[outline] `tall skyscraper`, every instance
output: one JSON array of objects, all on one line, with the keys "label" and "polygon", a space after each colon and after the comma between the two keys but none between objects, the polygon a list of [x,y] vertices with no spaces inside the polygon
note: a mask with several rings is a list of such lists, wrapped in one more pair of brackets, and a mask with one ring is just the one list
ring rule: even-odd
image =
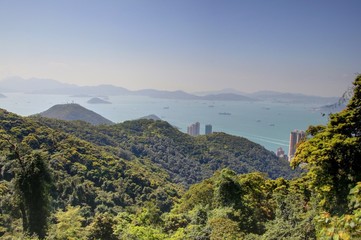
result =
[{"label": "tall skyscraper", "polygon": [[200,124],[201,123],[197,122],[193,124],[191,124],[191,125],[187,127],[187,133],[192,136],[198,136],[200,133]]},{"label": "tall skyscraper", "polygon": [[305,138],[305,132],[301,130],[295,130],[290,133],[289,148],[288,159],[290,162],[292,158],[293,158],[296,151],[297,144],[304,138]]},{"label": "tall skyscraper", "polygon": [[194,134],[195,136],[200,135],[200,124],[201,123],[197,122],[195,124],[195,130]]},{"label": "tall skyscraper", "polygon": [[212,125],[208,124],[206,125],[205,126],[205,132],[206,136],[207,134],[211,134],[212,132]]}]

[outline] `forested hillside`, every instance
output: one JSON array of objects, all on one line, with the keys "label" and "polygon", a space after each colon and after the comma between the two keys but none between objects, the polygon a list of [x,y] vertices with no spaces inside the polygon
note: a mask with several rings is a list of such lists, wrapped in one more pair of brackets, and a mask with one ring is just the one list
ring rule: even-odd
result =
[{"label": "forested hillside", "polygon": [[297,171],[292,171],[287,160],[279,159],[272,153],[263,147],[244,138],[229,135],[222,133],[217,133],[195,137],[190,136],[181,132],[167,122],[142,119],[140,120],[129,121],[111,126],[93,126],[80,122],[70,122],[40,118],[36,118],[36,120],[49,127],[70,133],[82,139],[93,143],[99,146],[111,146],[119,149],[123,157],[129,159],[135,158],[144,159],[148,159],[169,173],[171,181],[176,183],[180,183],[186,186],[200,181],[211,176],[217,170],[227,167],[233,170],[237,173],[246,173],[256,171],[265,172],[270,178],[284,177],[288,179],[295,177],[301,172]]},{"label": "forested hillside", "polygon": [[[12,221],[22,215],[23,222],[32,222],[37,213],[28,212],[43,208],[54,209],[63,209],[67,206],[82,206],[84,216],[91,217],[96,212],[111,212],[115,213],[126,207],[142,206],[144,202],[151,201],[162,211],[168,211],[182,191],[182,187],[170,183],[169,176],[165,171],[146,160],[140,160],[135,158],[131,161],[124,160],[116,154],[121,150],[103,148],[75,137],[69,134],[52,129],[27,118],[23,118],[1,109],[0,114],[1,128],[0,189],[1,193],[0,228],[15,231]],[[41,202],[42,197],[44,202],[42,206],[37,205],[37,201]],[[25,226],[32,233],[32,226]]]},{"label": "forested hillside", "polygon": [[[291,163],[293,167],[302,166],[305,170],[300,177],[288,180],[284,178],[271,179],[288,172],[276,163],[283,163],[274,158],[263,148],[244,139],[219,133],[194,138],[180,132],[165,122],[149,120],[132,121],[112,126],[92,126],[83,122],[67,122],[42,118],[23,118],[4,110],[0,111],[1,130],[0,135],[0,238],[5,239],[167,239],[173,240],[190,239],[341,239],[361,239],[361,115],[361,74],[354,81],[354,94],[347,106],[342,112],[330,115],[329,123],[325,126],[310,126],[307,132],[307,138],[298,146],[295,158]],[[258,172],[267,168],[268,172]],[[192,180],[187,180],[187,173]]]}]

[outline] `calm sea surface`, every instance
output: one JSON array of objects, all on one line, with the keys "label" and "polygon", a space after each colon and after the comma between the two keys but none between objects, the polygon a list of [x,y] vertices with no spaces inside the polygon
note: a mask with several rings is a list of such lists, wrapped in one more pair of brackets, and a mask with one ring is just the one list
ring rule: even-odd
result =
[{"label": "calm sea surface", "polygon": [[[188,125],[197,121],[201,123],[201,133],[204,133],[205,124],[211,124],[214,131],[227,133],[248,138],[250,140],[260,144],[272,151],[276,151],[277,147],[282,147],[287,153],[288,149],[289,132],[296,129],[306,129],[310,125],[325,124],[327,121],[327,117],[322,117],[320,113],[312,111],[312,108],[320,105],[291,104],[264,102],[213,101],[173,100],[134,96],[113,96],[106,99],[113,104],[87,104],[88,98],[82,98],[59,95],[41,95],[14,93],[6,93],[7,98],[0,99],[0,107],[17,114],[24,116],[35,114],[46,110],[56,104],[73,103],[77,103],[117,123],[142,117],[147,115],[154,114],[185,132]],[[226,113],[231,115],[221,115],[218,113]]]}]

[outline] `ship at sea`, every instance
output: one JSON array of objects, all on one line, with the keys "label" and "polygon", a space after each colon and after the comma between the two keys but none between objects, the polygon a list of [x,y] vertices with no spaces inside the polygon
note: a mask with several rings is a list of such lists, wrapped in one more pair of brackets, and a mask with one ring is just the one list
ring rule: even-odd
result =
[{"label": "ship at sea", "polygon": [[219,115],[231,115],[231,113],[227,112],[220,112]]}]

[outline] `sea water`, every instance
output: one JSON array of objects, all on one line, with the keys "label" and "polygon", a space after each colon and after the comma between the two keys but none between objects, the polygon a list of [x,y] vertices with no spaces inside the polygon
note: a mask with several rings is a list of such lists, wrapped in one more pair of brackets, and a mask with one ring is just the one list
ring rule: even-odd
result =
[{"label": "sea water", "polygon": [[90,104],[86,102],[90,99],[60,95],[45,95],[14,93],[7,93],[5,98],[0,98],[0,107],[9,111],[23,116],[27,116],[42,112],[56,104],[77,103],[88,109],[93,111],[116,123],[140,118],[147,115],[154,114],[178,128],[181,132],[186,132],[188,125],[199,121],[201,125],[201,134],[204,134],[204,129],[206,124],[212,124],[214,132],[223,132],[234,135],[243,137],[260,144],[269,150],[274,151],[281,146],[287,153],[290,132],[295,129],[306,130],[309,125],[314,125],[325,124],[328,119],[319,112],[312,110],[320,105],[304,104],[293,104],[257,101],[253,102],[237,101],[215,101],[193,100],[178,100],[160,99],[141,96],[111,96],[106,99],[113,104]]}]

